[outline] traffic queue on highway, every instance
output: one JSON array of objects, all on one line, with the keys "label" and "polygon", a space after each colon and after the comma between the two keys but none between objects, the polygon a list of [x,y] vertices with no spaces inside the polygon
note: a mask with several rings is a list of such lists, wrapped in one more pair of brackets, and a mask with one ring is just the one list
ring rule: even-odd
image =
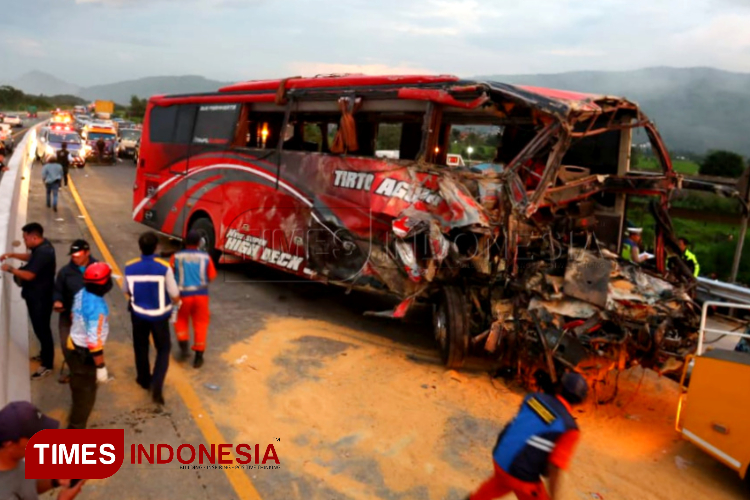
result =
[{"label": "traffic queue on highway", "polygon": [[64,143],[70,155],[71,166],[82,167],[90,160],[98,164],[115,163],[118,158],[125,157],[135,159],[141,131],[138,125],[120,118],[105,119],[85,113],[83,109],[77,109],[72,112],[57,110],[52,112],[50,122],[39,130],[35,156],[40,161],[56,155]]}]

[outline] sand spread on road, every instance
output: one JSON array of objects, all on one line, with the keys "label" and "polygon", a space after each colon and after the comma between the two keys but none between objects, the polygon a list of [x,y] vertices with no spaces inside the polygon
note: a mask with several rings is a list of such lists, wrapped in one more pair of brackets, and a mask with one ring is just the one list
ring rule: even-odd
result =
[{"label": "sand spread on road", "polygon": [[[226,429],[234,442],[263,443],[274,442],[285,472],[289,475],[290,491],[299,492],[316,485],[352,498],[459,498],[478,485],[491,471],[490,453],[498,432],[517,410],[524,391],[483,374],[447,371],[436,362],[417,362],[398,343],[375,338],[371,343],[366,335],[326,322],[286,318],[268,318],[264,328],[222,355],[230,369],[232,385],[202,398],[220,426]],[[591,403],[575,411],[583,437],[564,486],[563,499],[743,499],[741,483],[734,473],[679,438],[673,427],[678,393],[677,384],[648,371],[634,369],[620,375],[618,396],[613,404],[599,407]]]}]

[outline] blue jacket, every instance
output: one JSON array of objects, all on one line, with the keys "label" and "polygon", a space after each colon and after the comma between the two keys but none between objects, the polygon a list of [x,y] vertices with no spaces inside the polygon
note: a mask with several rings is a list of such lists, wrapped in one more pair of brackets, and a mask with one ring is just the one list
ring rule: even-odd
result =
[{"label": "blue jacket", "polygon": [[578,427],[567,407],[561,400],[548,394],[537,393],[526,396],[516,417],[506,427],[500,435],[493,451],[493,459],[498,466],[513,477],[525,482],[539,482],[541,475],[546,475],[550,462],[561,468],[567,468],[568,461],[578,437]]},{"label": "blue jacket", "polygon": [[151,254],[150,256],[142,256],[127,263],[125,269],[124,291],[130,296],[130,310],[137,317],[148,320],[156,321],[169,318],[172,311],[172,302],[171,297],[178,297],[179,293],[173,272],[168,262]]},{"label": "blue jacket", "polygon": [[43,180],[45,184],[50,184],[56,181],[62,180],[63,176],[63,168],[60,164],[56,163],[47,163],[42,170],[42,174]]},{"label": "blue jacket", "polygon": [[88,348],[93,354],[102,351],[109,332],[108,318],[109,314],[109,308],[104,298],[88,292],[83,288],[74,297],[72,313],[73,317],[69,339],[76,347]]},{"label": "blue jacket", "polygon": [[180,295],[185,297],[189,296],[204,295],[208,295],[208,284],[215,277],[216,272],[210,257],[205,251],[186,249],[174,254],[171,261],[177,283],[180,291]]}]

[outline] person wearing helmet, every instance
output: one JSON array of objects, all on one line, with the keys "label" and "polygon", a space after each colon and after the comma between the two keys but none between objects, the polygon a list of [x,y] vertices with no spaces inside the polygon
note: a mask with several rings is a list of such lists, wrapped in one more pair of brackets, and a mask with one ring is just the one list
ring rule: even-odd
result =
[{"label": "person wearing helmet", "polygon": [[202,234],[192,229],[186,236],[185,241],[186,248],[173,255],[170,261],[178,285],[181,300],[175,325],[175,333],[179,343],[182,361],[189,357],[189,323],[192,318],[194,334],[194,342],[192,348],[195,353],[193,368],[199,368],[203,365],[207,334],[210,320],[208,284],[215,279],[217,274],[211,258],[208,253],[199,249]]},{"label": "person wearing helmet", "polygon": [[[588,393],[588,387],[584,378],[578,373],[566,373],[561,379],[557,395],[537,393],[526,396],[517,415],[502,431],[493,450],[494,474],[469,496],[469,500],[488,500],[498,498],[513,492],[519,500],[541,500],[557,498],[560,470],[567,469],[575,446],[579,437],[579,430],[571,411],[571,405],[582,404]],[[541,479],[542,476],[549,476],[549,493]]]},{"label": "person wearing helmet", "polygon": [[72,405],[68,421],[68,429],[85,429],[96,399],[97,383],[105,383],[108,379],[108,373],[105,365],[103,349],[109,332],[108,320],[109,309],[104,297],[112,288],[111,269],[106,263],[96,262],[87,267],[83,275],[84,287],[75,296],[73,304],[73,320],[66,348],[71,351],[68,360],[71,372],[70,383],[72,398]]}]

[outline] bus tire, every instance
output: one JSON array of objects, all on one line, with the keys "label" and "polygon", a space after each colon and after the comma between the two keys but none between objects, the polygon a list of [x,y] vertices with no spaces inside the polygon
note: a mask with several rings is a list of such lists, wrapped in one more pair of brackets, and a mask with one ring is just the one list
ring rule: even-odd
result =
[{"label": "bus tire", "polygon": [[206,251],[212,258],[214,262],[218,261],[219,253],[216,247],[216,239],[214,226],[211,220],[206,217],[200,217],[192,222],[189,228],[189,231],[198,231],[201,235],[201,242],[199,245],[199,249]]},{"label": "bus tire", "polygon": [[465,297],[459,288],[454,286],[446,286],[441,291],[436,302],[433,317],[434,334],[439,346],[442,360],[445,366],[452,369],[459,368],[463,366],[469,350],[469,339],[470,333],[469,326],[468,307]]}]

